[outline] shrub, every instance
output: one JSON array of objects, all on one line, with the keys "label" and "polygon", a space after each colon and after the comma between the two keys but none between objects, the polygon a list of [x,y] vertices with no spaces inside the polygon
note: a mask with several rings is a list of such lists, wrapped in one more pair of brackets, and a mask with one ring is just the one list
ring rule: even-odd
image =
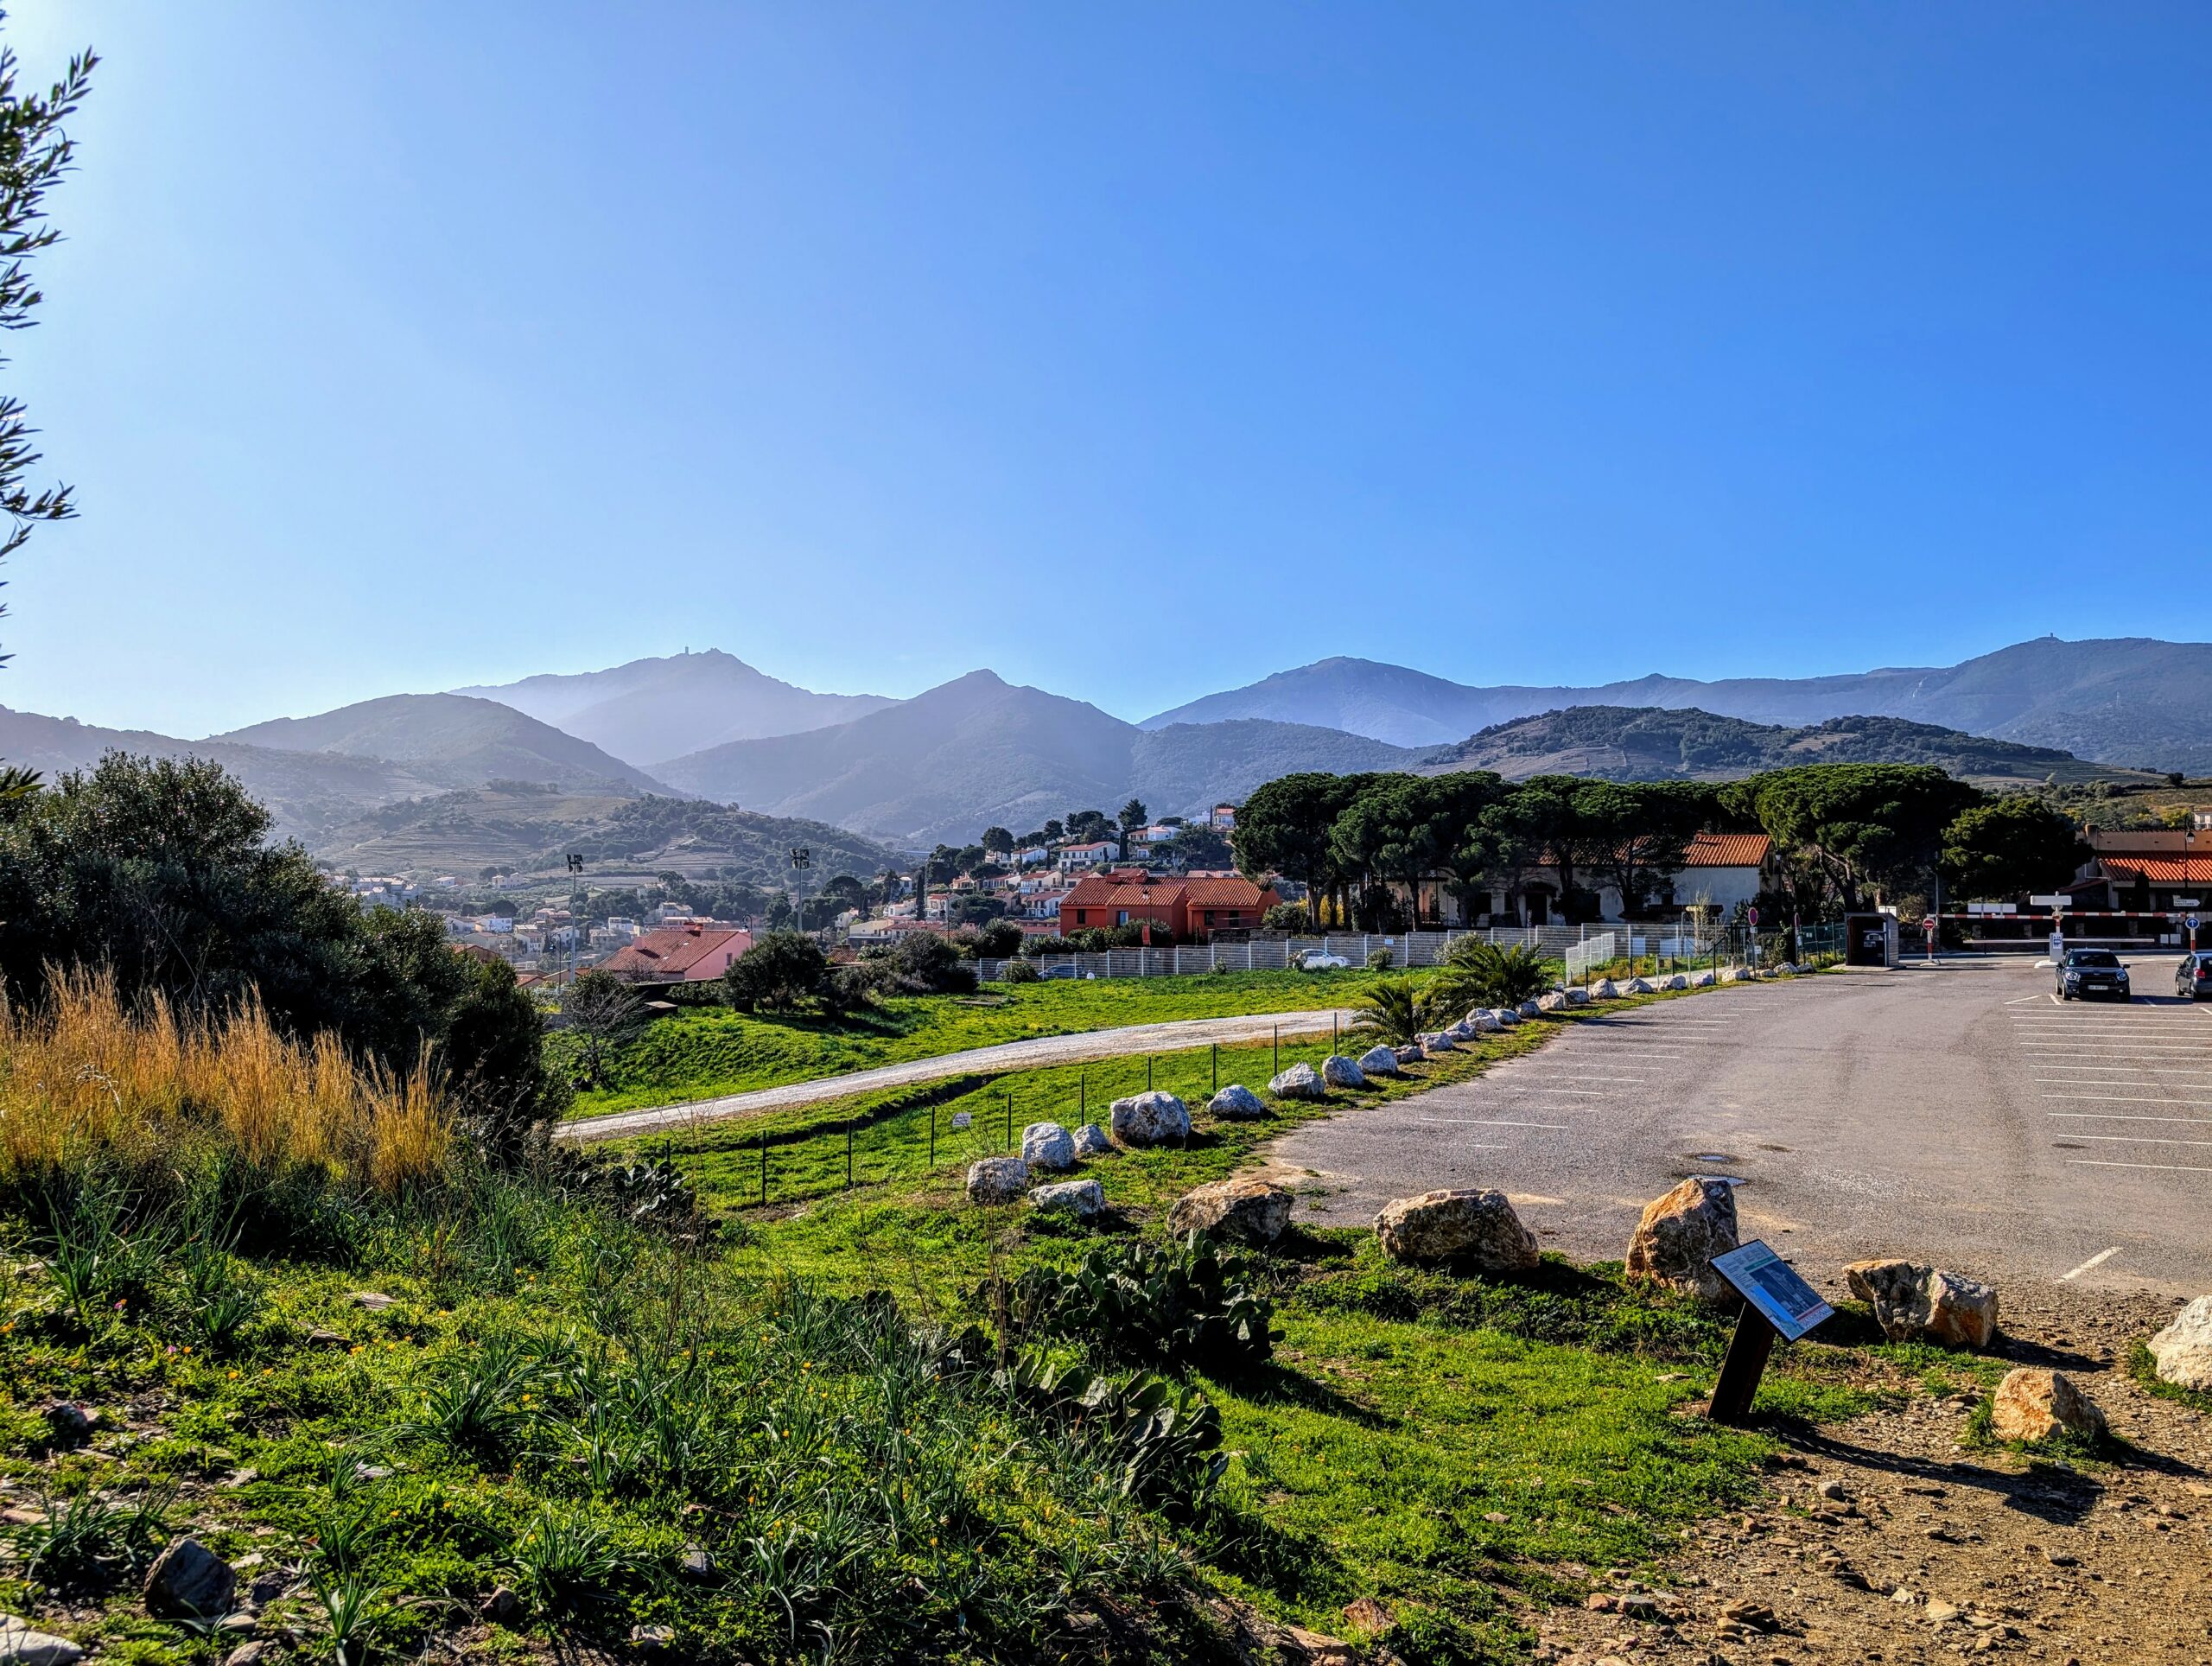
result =
[{"label": "shrub", "polygon": [[1009,984],[1040,982],[1043,975],[1033,962],[1020,958],[1014,958],[1007,962],[1002,973],[1003,980]]},{"label": "shrub", "polygon": [[1281,902],[1269,907],[1262,916],[1262,925],[1268,929],[1294,932],[1305,932],[1313,929],[1312,912],[1307,903],[1302,902]]},{"label": "shrub", "polygon": [[786,1012],[820,994],[830,974],[830,962],[822,949],[811,938],[794,931],[774,931],[756,938],[750,948],[728,964],[722,979],[726,997],[733,1007],[747,1014],[757,1011]]},{"label": "shrub", "polygon": [[1073,1271],[1033,1268],[1014,1281],[1007,1293],[1009,1322],[1077,1339],[1096,1356],[1141,1364],[1169,1364],[1223,1376],[1264,1362],[1273,1348],[1272,1304],[1247,1282],[1247,1262],[1223,1256],[1210,1240],[1195,1233],[1163,1244],[1097,1245]]},{"label": "shrub", "polygon": [[1455,939],[1442,958],[1442,970],[1435,984],[1439,1000],[1448,1008],[1516,1006],[1541,994],[1552,982],[1552,968],[1535,948],[1523,946],[1505,947],[1471,938]]},{"label": "shrub", "polygon": [[1429,989],[1408,975],[1377,980],[1356,995],[1351,1004],[1356,1015],[1352,1027],[1355,1032],[1366,1032],[1394,1046],[1409,1046],[1420,1033],[1440,1027],[1439,1021],[1445,1010]]},{"label": "shrub", "polygon": [[1366,965],[1370,970],[1388,970],[1395,964],[1395,953],[1389,945],[1382,945],[1372,949],[1367,957]]},{"label": "shrub", "polygon": [[979,984],[974,963],[963,961],[950,943],[931,932],[916,932],[906,934],[888,950],[870,957],[868,963],[877,968],[887,990],[903,995],[973,994]]}]

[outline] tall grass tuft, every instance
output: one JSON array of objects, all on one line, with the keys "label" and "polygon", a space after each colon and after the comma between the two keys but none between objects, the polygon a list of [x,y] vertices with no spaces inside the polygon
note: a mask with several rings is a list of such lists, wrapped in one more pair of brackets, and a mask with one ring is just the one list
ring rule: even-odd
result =
[{"label": "tall grass tuft", "polygon": [[403,1078],[361,1065],[329,1033],[304,1043],[286,1037],[253,1002],[217,1017],[184,1019],[157,998],[134,1010],[120,999],[111,977],[79,970],[52,974],[44,1006],[30,1010],[0,1004],[0,1185],[19,1192],[96,1169],[142,1178],[215,1166],[249,1169],[270,1182],[302,1174],[388,1196],[443,1176],[453,1155],[453,1121],[424,1060]]}]

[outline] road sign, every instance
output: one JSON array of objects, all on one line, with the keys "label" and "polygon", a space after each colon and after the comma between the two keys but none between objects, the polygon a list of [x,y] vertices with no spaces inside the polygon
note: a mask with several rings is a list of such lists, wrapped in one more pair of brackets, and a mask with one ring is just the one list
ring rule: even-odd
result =
[{"label": "road sign", "polygon": [[2027,899],[2031,906],[2059,908],[2066,906],[2069,900],[2064,893],[2032,895]]},{"label": "road sign", "polygon": [[2193,935],[2199,928],[2199,919],[2197,915],[2191,913],[2186,917],[2185,923],[2187,928]]},{"label": "road sign", "polygon": [[1750,906],[1747,910],[1747,920],[1749,925],[1754,928],[1758,925],[1759,918],[1758,908]]}]

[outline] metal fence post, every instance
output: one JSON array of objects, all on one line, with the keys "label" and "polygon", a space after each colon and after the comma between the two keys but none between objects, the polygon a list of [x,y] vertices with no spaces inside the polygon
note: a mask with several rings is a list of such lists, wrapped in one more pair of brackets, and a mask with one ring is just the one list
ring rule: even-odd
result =
[{"label": "metal fence post", "polygon": [[853,1119],[849,1118],[846,1124],[847,1143],[847,1189],[851,1189],[854,1184],[855,1151],[855,1124]]},{"label": "metal fence post", "polygon": [[768,1167],[767,1142],[765,1133],[760,1137],[760,1202],[764,1207],[768,1199]]},{"label": "metal fence post", "polygon": [[1217,1094],[1219,1089],[1218,1072],[1218,1043],[1211,1045],[1211,1091]]}]

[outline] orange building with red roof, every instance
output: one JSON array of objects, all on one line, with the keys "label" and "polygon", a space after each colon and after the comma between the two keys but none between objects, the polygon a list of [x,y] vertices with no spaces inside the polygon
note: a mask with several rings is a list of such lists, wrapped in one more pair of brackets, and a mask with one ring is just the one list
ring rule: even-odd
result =
[{"label": "orange building with red roof", "polygon": [[1137,870],[1116,870],[1081,879],[1059,902],[1059,929],[1064,937],[1079,930],[1147,923],[1165,929],[1180,941],[1203,938],[1217,931],[1253,929],[1262,925],[1266,911],[1281,900],[1273,889],[1239,877],[1155,877]]},{"label": "orange building with red roof", "polygon": [[626,982],[702,982],[720,977],[733,961],[752,946],[752,932],[741,928],[704,926],[695,925],[645,932],[604,962],[600,968]]}]

